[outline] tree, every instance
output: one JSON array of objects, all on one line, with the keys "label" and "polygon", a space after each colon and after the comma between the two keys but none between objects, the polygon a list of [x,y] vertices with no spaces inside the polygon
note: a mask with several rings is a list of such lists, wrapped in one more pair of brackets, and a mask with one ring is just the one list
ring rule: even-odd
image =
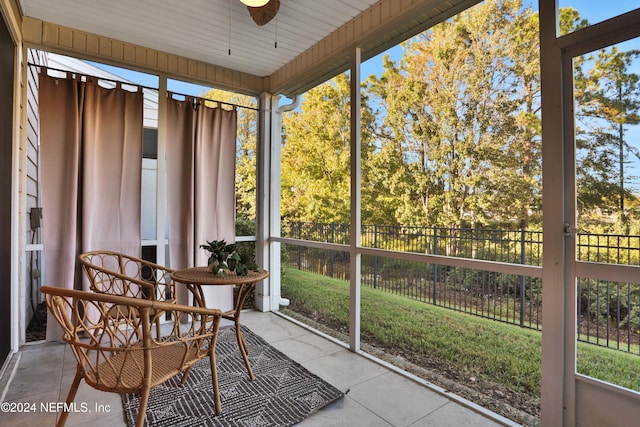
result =
[{"label": "tree", "polygon": [[574,72],[577,125],[578,170],[579,182],[578,193],[579,211],[585,217],[595,210],[605,213],[617,212],[616,232],[628,234],[630,230],[628,211],[628,200],[634,199],[631,182],[626,178],[625,165],[629,163],[630,156],[640,159],[637,149],[628,142],[626,137],[628,126],[640,124],[640,93],[639,76],[630,71],[634,60],[640,56],[640,50],[619,51],[618,47],[614,46],[582,57],[576,58],[574,62]]},{"label": "tree", "polygon": [[[534,167],[539,161],[539,122],[536,115],[538,111],[537,50],[535,20],[528,18],[530,11],[523,11],[519,0],[491,0],[474,7],[431,29],[405,44],[405,52],[399,66],[387,59],[382,79],[372,79],[372,90],[380,99],[387,113],[383,121],[385,129],[381,134],[385,144],[390,144],[388,161],[400,159],[406,164],[403,169],[393,167],[389,182],[398,182],[404,203],[396,215],[403,223],[455,227],[480,225],[517,218],[527,220],[523,215],[539,205],[539,168]],[[525,104],[525,113],[520,112]]]},{"label": "tree", "polygon": [[560,35],[565,35],[577,30],[587,27],[589,24],[587,20],[581,18],[579,12],[575,9],[571,7],[561,8],[559,15],[559,23]]},{"label": "tree", "polygon": [[528,228],[531,217],[537,223],[541,223],[542,198],[541,141],[542,126],[540,112],[540,63],[539,40],[539,13],[532,13],[530,9],[526,9],[513,17],[514,25],[512,39],[513,47],[508,61],[514,77],[512,89],[518,106],[515,115],[515,132],[508,146],[502,163],[505,174],[500,181],[503,187],[497,192],[496,203],[497,207],[506,207],[498,215],[503,218],[510,218],[517,214],[520,229]]},{"label": "tree", "polygon": [[393,110],[397,97],[402,96],[404,83],[403,76],[393,62],[387,56],[383,58],[384,64],[384,70],[380,80],[374,76],[369,76],[367,82],[367,89],[370,96],[375,99],[378,110],[374,112],[376,119],[376,125],[373,130],[376,147],[370,158],[370,165],[366,179],[369,185],[377,189],[377,196],[371,199],[371,203],[363,203],[363,210],[368,210],[372,205],[384,207],[362,217],[370,219],[370,223],[386,225],[414,224],[413,219],[423,217],[420,203],[414,203],[415,196],[412,190],[417,184],[408,170],[405,159],[405,145],[399,136],[404,134],[406,123],[402,120],[396,120],[387,113]]},{"label": "tree", "polygon": [[[282,155],[281,191],[282,195],[281,212],[282,217],[292,221],[349,223],[350,219],[350,89],[348,75],[343,74],[310,90],[304,96],[304,101],[299,110],[293,111],[283,117],[284,137]],[[363,164],[367,163],[371,150],[371,128],[374,120],[365,96],[362,100],[362,128],[361,132]],[[363,200],[371,196],[369,186],[363,185]]]}]

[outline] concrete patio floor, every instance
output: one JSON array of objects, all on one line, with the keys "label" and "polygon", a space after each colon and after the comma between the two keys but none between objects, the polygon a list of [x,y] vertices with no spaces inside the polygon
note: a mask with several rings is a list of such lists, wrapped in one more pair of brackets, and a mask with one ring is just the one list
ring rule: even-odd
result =
[{"label": "concrete patio floor", "polygon": [[[518,425],[461,398],[447,393],[416,378],[398,371],[372,358],[351,352],[343,346],[329,338],[318,334],[280,315],[247,310],[242,315],[242,323],[289,357],[343,391],[349,390],[345,397],[336,401],[315,413],[298,425],[307,427],[314,426],[434,426],[441,427]],[[57,404],[64,402],[75,371],[75,360],[68,346],[57,343],[37,343],[23,346],[14,364],[7,369],[0,384],[0,392],[7,390],[2,402],[25,404],[36,411],[9,413],[0,410],[0,426],[54,426],[58,415]],[[101,427],[126,426],[120,396],[116,394],[96,391],[82,382],[75,401],[84,403],[91,412],[70,414],[66,425]],[[46,402],[51,412],[42,411],[39,402]]]}]

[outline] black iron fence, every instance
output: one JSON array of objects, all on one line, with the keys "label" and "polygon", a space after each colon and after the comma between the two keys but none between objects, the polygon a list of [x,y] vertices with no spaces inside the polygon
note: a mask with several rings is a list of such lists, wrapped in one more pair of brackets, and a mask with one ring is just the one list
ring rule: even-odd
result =
[{"label": "black iron fence", "polygon": [[[394,293],[435,305],[536,330],[541,329],[542,282],[540,278],[394,259],[378,256],[362,256],[362,285]],[[362,225],[362,246],[405,252],[424,253],[537,266],[542,264],[542,232],[530,230],[509,230],[411,227]],[[578,340],[640,354],[640,285],[580,279],[577,286]],[[579,235],[578,260],[640,265],[640,236]],[[296,269],[317,273],[343,280],[349,280],[349,252],[336,251],[285,244],[282,264]],[[282,225],[282,237],[333,243],[349,244],[349,224],[334,224],[290,222]]]},{"label": "black iron fence", "polygon": [[[583,341],[640,355],[640,284],[605,281],[579,277],[577,287],[578,302],[577,306],[579,323],[578,338]],[[577,260],[611,264],[640,265],[640,236],[597,234],[580,234],[578,237]]]}]

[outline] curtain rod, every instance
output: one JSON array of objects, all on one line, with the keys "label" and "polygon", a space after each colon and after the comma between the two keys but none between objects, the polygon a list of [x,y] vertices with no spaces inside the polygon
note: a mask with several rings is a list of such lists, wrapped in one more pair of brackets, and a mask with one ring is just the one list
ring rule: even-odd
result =
[{"label": "curtain rod", "polygon": [[[34,63],[28,62],[28,66],[44,68],[54,71],[76,74],[84,76],[114,83],[126,84],[131,86],[135,86],[144,89],[159,91],[159,89],[130,82],[89,75],[85,73],[75,71],[60,69]],[[167,92],[175,95],[194,98],[202,100],[230,106],[237,108],[243,108],[251,110],[258,111],[258,108],[240,105],[223,101],[184,94],[167,90]]]},{"label": "curtain rod", "polygon": [[240,105],[223,101],[216,100],[193,95],[189,95],[167,90],[167,94],[182,96],[186,98],[190,98],[203,101],[214,102],[219,104],[231,106],[235,108],[243,108],[255,111],[259,111],[258,108],[247,106]]}]

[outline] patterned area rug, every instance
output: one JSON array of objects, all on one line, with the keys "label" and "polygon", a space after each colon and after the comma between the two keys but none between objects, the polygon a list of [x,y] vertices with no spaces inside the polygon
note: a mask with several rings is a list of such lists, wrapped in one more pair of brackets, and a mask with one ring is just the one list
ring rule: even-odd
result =
[{"label": "patterned area rug", "polygon": [[[217,357],[219,381],[223,413],[219,416],[215,415],[208,357],[194,365],[185,385],[180,385],[180,375],[151,390],[147,413],[147,426],[288,426],[298,423],[317,410],[343,396],[342,392],[310,372],[268,344],[261,338],[243,326],[242,330],[249,349],[249,358],[256,378],[250,382],[239,350],[233,326],[221,328],[217,345]],[[128,426],[135,426],[140,396],[136,394],[123,394],[122,399]]]}]

